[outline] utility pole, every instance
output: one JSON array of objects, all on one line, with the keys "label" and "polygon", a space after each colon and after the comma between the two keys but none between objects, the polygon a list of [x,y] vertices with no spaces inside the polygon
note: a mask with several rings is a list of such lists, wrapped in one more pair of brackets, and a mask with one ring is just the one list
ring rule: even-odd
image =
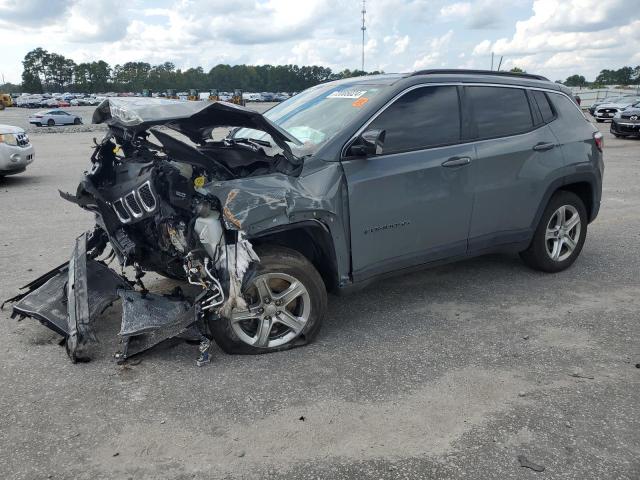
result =
[{"label": "utility pole", "polygon": [[362,58],[361,69],[364,73],[365,53],[365,34],[366,28],[365,24],[366,4],[366,0],[363,0],[362,5],[362,24],[361,28],[362,34]]}]

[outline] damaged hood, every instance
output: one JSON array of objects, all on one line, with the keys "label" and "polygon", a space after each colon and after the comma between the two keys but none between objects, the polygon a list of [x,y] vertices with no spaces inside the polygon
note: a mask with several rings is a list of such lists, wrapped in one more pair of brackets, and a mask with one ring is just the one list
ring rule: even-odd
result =
[{"label": "damaged hood", "polygon": [[139,98],[116,97],[104,100],[95,110],[92,120],[94,124],[105,123],[138,132],[146,130],[152,126],[165,124],[171,128],[187,136],[193,141],[199,143],[217,127],[238,127],[254,129],[267,132],[282,149],[290,150],[285,142],[290,142],[300,146],[300,141],[261,114],[248,108],[225,102],[189,101],[171,100],[145,97]]}]

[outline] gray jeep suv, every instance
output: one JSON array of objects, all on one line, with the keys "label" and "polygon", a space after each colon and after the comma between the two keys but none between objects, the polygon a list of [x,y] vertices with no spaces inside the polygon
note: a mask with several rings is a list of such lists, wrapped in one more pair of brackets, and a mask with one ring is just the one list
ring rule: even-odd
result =
[{"label": "gray jeep suv", "polygon": [[[24,292],[14,298],[14,315],[34,317],[66,338],[67,352],[74,361],[89,357],[94,335],[92,325],[107,305],[122,298],[121,361],[172,336],[187,336],[200,342],[198,364],[206,363],[211,339],[231,353],[258,353],[284,349],[309,342],[316,336],[326,313],[327,291],[342,291],[366,284],[383,275],[497,251],[518,252],[529,266],[549,273],[569,268],[581,252],[589,224],[599,212],[603,170],[602,135],[586,120],[567,89],[540,76],[479,71],[432,70],[413,73],[360,77],[322,84],[306,90],[262,114],[223,102],[184,102],[155,99],[108,99],[96,109],[94,123],[109,123],[109,133],[97,145],[76,193],[62,196],[96,215],[96,228],[79,236],[70,261],[28,284]],[[183,281],[186,286],[168,294],[150,293],[141,279],[148,270]],[[220,135],[220,127],[236,127],[227,135]],[[107,268],[114,258],[121,267]]]}]

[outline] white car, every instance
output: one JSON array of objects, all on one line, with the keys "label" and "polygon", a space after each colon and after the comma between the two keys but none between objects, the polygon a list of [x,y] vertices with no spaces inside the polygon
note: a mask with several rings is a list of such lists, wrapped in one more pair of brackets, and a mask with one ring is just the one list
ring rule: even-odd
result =
[{"label": "white car", "polygon": [[24,171],[29,164],[33,162],[34,156],[34,149],[30,142],[28,137],[23,129],[12,126],[0,124],[0,177],[20,173]]},{"label": "white car", "polygon": [[71,124],[80,125],[82,122],[82,118],[76,115],[71,114],[63,110],[57,109],[37,112],[29,117],[29,123],[39,126],[44,126],[67,125]]},{"label": "white car", "polygon": [[607,120],[611,120],[615,115],[634,104],[640,101],[640,97],[636,97],[626,96],[619,99],[614,103],[605,103],[597,106],[593,114],[594,117],[599,124]]}]

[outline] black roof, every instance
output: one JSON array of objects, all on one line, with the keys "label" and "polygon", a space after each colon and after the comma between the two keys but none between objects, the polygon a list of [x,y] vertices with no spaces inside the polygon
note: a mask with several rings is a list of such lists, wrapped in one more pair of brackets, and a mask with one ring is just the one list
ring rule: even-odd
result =
[{"label": "black roof", "polygon": [[409,76],[431,75],[441,74],[443,75],[454,74],[477,75],[483,75],[502,76],[548,81],[550,81],[546,77],[539,75],[524,73],[501,71],[482,70],[462,69],[428,69],[426,70],[422,70],[411,73]]}]

